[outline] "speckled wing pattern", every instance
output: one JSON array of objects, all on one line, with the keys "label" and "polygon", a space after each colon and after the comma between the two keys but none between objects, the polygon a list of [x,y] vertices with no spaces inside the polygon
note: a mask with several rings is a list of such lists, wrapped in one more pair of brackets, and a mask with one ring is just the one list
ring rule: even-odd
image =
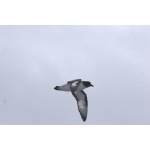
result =
[{"label": "speckled wing pattern", "polygon": [[82,90],[81,91],[77,90],[78,86],[80,85],[81,81],[79,81],[78,80],[77,87],[75,88],[71,85],[75,82],[77,82],[77,81],[75,81],[71,83],[70,88],[71,86],[71,91],[73,95],[77,101],[78,109],[80,113],[81,117],[83,121],[86,121],[88,109],[88,104],[87,97],[86,93]]},{"label": "speckled wing pattern", "polygon": [[75,98],[77,101],[78,109],[80,113],[81,117],[83,121],[86,121],[88,109],[88,103],[86,93],[83,91],[74,91],[76,92],[72,93]]}]

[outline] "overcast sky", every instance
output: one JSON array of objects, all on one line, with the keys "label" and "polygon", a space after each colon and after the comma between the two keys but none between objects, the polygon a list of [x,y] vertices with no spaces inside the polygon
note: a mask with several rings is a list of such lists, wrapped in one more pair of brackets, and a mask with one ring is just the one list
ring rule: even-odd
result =
[{"label": "overcast sky", "polygon": [[[58,125],[69,124],[94,124],[98,125],[105,124],[105,125],[114,124],[118,125],[125,124],[150,124],[150,26],[0,26],[0,124],[54,124]],[[89,102],[87,122],[83,122],[79,114],[75,98],[68,92],[62,92],[52,89],[57,85],[64,85],[68,80],[79,79],[89,81],[95,86],[85,90],[88,97],[88,104]]]}]

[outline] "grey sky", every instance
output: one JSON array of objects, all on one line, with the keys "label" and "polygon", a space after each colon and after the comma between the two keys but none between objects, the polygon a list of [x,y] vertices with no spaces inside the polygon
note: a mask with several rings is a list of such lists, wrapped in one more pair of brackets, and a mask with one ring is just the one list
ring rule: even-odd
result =
[{"label": "grey sky", "polygon": [[[0,124],[73,124],[150,124],[150,57],[150,26],[0,26]],[[83,122],[78,111],[76,101],[70,92],[59,92],[52,89],[57,85],[61,85],[70,80],[77,79],[79,78],[91,81],[95,88],[89,88],[85,90],[88,97],[89,107],[87,121]]]}]

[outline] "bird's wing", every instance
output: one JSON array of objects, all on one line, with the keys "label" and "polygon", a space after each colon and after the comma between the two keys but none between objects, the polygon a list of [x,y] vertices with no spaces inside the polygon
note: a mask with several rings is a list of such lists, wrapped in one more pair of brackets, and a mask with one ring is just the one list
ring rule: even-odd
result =
[{"label": "bird's wing", "polygon": [[71,92],[75,92],[78,88],[82,80],[81,79],[77,79],[75,80],[69,81],[66,83],[71,85],[70,86]]},{"label": "bird's wing", "polygon": [[79,79],[76,79],[74,80],[69,81],[66,83],[71,84],[75,82],[81,82],[83,80]]},{"label": "bird's wing", "polygon": [[73,95],[77,101],[78,109],[80,113],[81,117],[83,121],[86,121],[88,109],[88,103],[86,93],[83,91],[76,91],[71,93],[73,94]]}]

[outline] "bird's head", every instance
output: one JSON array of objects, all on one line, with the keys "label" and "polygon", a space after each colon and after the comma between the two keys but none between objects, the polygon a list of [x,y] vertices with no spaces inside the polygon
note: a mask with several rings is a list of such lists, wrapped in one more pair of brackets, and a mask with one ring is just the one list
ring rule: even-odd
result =
[{"label": "bird's head", "polygon": [[91,86],[94,87],[91,83],[92,82],[87,81],[83,81],[84,86],[89,87]]}]

